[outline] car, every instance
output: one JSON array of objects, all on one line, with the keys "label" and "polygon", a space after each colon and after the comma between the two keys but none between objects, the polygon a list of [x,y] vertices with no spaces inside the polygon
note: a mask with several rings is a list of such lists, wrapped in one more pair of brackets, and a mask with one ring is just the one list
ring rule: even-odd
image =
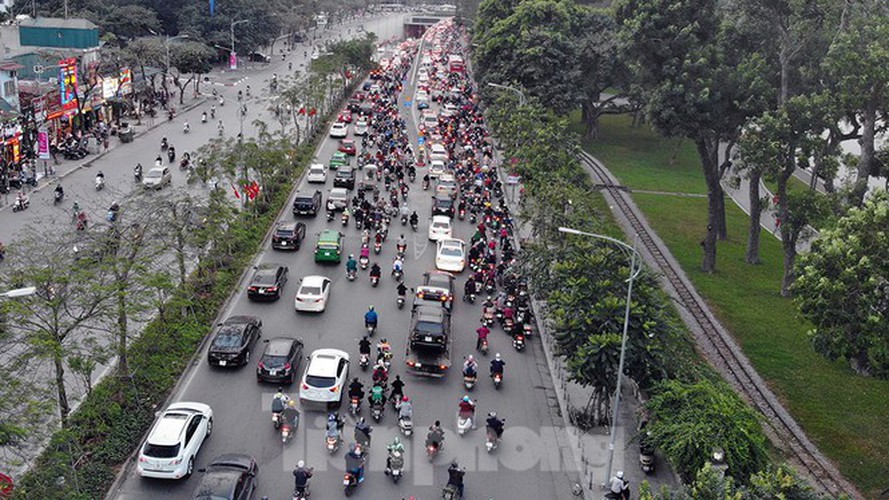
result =
[{"label": "car", "polygon": [[328,406],[339,406],[342,400],[343,390],[348,377],[349,369],[349,353],[336,349],[317,349],[308,358],[308,364],[304,372],[300,387],[299,398],[303,405],[320,404]]},{"label": "car", "polygon": [[430,148],[430,159],[434,161],[435,160],[440,160],[447,163],[449,156],[447,150],[443,144],[439,143],[433,143]]},{"label": "car", "polygon": [[455,105],[451,103],[446,103],[443,107],[441,111],[442,116],[449,118],[457,115],[460,109]]},{"label": "car", "polygon": [[302,358],[304,343],[300,340],[287,337],[276,337],[265,341],[266,347],[256,369],[257,382],[283,383],[292,384],[295,380],[296,373]]},{"label": "car", "polygon": [[145,175],[142,182],[144,188],[160,189],[167,185],[171,185],[172,179],[171,171],[169,167],[152,167]]},{"label": "car", "polygon": [[432,216],[443,215],[453,219],[455,208],[453,199],[448,196],[442,195],[434,195],[432,201]]},{"label": "car", "polygon": [[320,210],[322,201],[322,195],[320,190],[316,190],[312,192],[301,191],[297,193],[292,206],[292,212],[294,216],[307,215],[315,217]]},{"label": "car", "polygon": [[137,472],[139,476],[146,478],[171,479],[187,478],[193,473],[195,458],[205,439],[211,435],[213,424],[213,411],[207,404],[196,402],[181,402],[172,404],[161,413],[149,432],[139,452],[137,463]]},{"label": "car", "polygon": [[438,126],[438,119],[436,115],[432,113],[424,113],[420,123],[423,128],[428,129],[433,129]]},{"label": "car", "polygon": [[355,172],[353,168],[349,167],[343,167],[338,169],[334,178],[334,187],[339,187],[348,189],[350,190],[355,188]]},{"label": "car", "polygon": [[323,164],[312,164],[309,168],[307,175],[307,183],[325,183],[327,179],[327,170]]},{"label": "car", "polygon": [[338,152],[344,153],[348,155],[353,156],[357,154],[357,151],[355,141],[351,139],[340,139],[338,147]]},{"label": "car", "polygon": [[272,237],[272,248],[278,250],[299,250],[302,241],[305,237],[306,225],[301,222],[282,222],[277,224],[275,231]]},{"label": "car", "polygon": [[323,276],[307,276],[301,279],[300,287],[295,296],[295,310],[305,312],[324,312],[329,296],[331,284],[331,280]]},{"label": "car", "polygon": [[343,138],[347,137],[349,128],[348,129],[348,124],[339,121],[334,123],[331,127],[329,134],[331,138]]},{"label": "car", "polygon": [[436,193],[449,196],[453,196],[457,195],[458,185],[456,180],[452,173],[443,173],[438,176],[436,188]]},{"label": "car", "polygon": [[242,366],[249,363],[250,353],[262,331],[262,322],[255,316],[231,316],[218,326],[217,330],[210,343],[208,354],[208,364],[212,366],[226,367],[235,366]]},{"label": "car", "polygon": [[352,123],[353,119],[352,112],[348,109],[344,109],[343,111],[338,114],[337,121],[349,124],[347,123]]},{"label": "car", "polygon": [[445,163],[441,160],[434,160],[430,162],[430,167],[429,174],[431,178],[436,178],[446,172],[446,168]]},{"label": "car", "polygon": [[452,231],[453,231],[451,219],[449,217],[441,215],[436,215],[431,219],[428,231],[428,240],[437,241],[441,239],[448,239],[452,238]]},{"label": "car", "polygon": [[428,73],[424,72],[422,72],[418,74],[417,81],[421,83],[424,83],[429,81],[429,77]]},{"label": "car", "polygon": [[365,116],[371,116],[373,113],[374,105],[369,102],[362,102],[359,108],[359,114]]},{"label": "car", "polygon": [[282,264],[272,263],[265,263],[257,266],[253,276],[247,289],[248,298],[252,300],[276,300],[280,298],[282,290],[286,283],[289,271],[288,267]]},{"label": "car", "polygon": [[425,110],[429,108],[429,102],[427,101],[417,101],[417,109],[420,110]]},{"label": "car", "polygon": [[343,246],[343,234],[335,230],[324,230],[319,234],[315,249],[314,259],[316,263],[321,262],[334,262],[338,263],[341,261]]},{"label": "car", "polygon": [[362,89],[363,91],[368,92],[373,84],[373,82],[369,81],[365,81],[362,85]]},{"label": "car", "polygon": [[340,188],[336,187],[329,190],[326,207],[327,211],[339,211],[343,210],[348,206],[349,198],[348,190],[345,188]]},{"label": "car", "polygon": [[426,303],[413,308],[410,327],[410,337],[429,346],[446,344],[447,340],[450,336],[450,315],[449,311],[440,305]]},{"label": "car", "polygon": [[193,500],[249,500],[257,487],[258,464],[252,456],[244,454],[225,454],[214,458],[208,466],[200,471],[204,474],[194,494]]},{"label": "car", "polygon": [[442,271],[429,271],[424,274],[424,279],[423,284],[416,288],[414,306],[415,307],[431,302],[444,305],[450,311],[452,307],[455,294],[455,277],[450,273]]},{"label": "car", "polygon": [[350,156],[343,152],[339,151],[333,153],[329,161],[329,168],[334,170],[342,166],[347,166],[351,164],[351,160]]},{"label": "car", "polygon": [[256,62],[271,63],[271,57],[263,53],[259,52],[253,52],[248,55],[248,60],[252,62]]},{"label": "car", "polygon": [[448,239],[438,240],[435,261],[436,268],[447,271],[458,272],[462,272],[465,266],[466,253],[465,250],[465,243],[460,239]]},{"label": "car", "polygon": [[358,119],[353,127],[353,134],[357,136],[365,136],[368,132],[368,123],[366,119],[362,117]]},{"label": "car", "polygon": [[357,95],[349,99],[346,104],[346,109],[356,114],[360,109],[361,99],[357,99]]}]

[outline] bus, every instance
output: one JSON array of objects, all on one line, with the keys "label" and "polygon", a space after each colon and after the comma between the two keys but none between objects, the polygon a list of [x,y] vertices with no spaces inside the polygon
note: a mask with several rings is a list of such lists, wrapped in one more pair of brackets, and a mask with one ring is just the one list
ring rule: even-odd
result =
[{"label": "bus", "polygon": [[448,67],[451,72],[461,72],[461,73],[465,70],[465,66],[463,58],[460,55],[452,54],[448,56]]}]

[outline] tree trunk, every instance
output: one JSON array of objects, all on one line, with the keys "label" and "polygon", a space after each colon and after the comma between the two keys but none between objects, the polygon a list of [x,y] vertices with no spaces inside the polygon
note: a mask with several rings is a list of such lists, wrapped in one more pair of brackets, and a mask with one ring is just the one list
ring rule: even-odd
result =
[{"label": "tree trunk", "polygon": [[858,206],[862,204],[867,190],[869,177],[875,160],[875,132],[876,124],[877,104],[880,94],[879,92],[875,92],[866,104],[861,114],[862,132],[859,142],[861,148],[861,152],[857,168],[857,177],[851,194],[850,195],[852,203]]},{"label": "tree trunk", "polygon": [[[795,259],[797,255],[796,246],[797,238],[789,233],[786,238],[782,239],[782,245],[784,253],[783,261],[784,269],[781,287],[781,295],[788,298],[791,294],[790,289],[795,280]],[[784,232],[782,230],[782,238]],[[785,232],[790,233],[790,231]]]},{"label": "tree trunk", "polygon": [[717,240],[717,229],[719,222],[720,199],[722,195],[722,190],[720,185],[718,149],[719,141],[718,137],[701,134],[695,140],[708,189],[708,223],[705,237],[702,241],[703,253],[702,271],[709,273],[716,272]]},{"label": "tree trunk", "polygon": [[118,326],[118,344],[117,349],[118,365],[117,369],[120,376],[128,376],[129,374],[127,351],[127,334],[128,324],[126,308],[127,303],[126,294],[126,284],[121,289],[119,284],[117,295],[117,310],[118,316],[117,320]]},{"label": "tree trunk", "polygon": [[[794,268],[796,253],[796,244],[797,236],[803,228],[795,228],[795,223],[790,223],[790,213],[787,196],[787,184],[795,169],[795,156],[787,153],[784,168],[777,177],[778,217],[781,223],[779,227],[782,239],[782,247],[784,255],[783,262],[784,266],[781,287],[781,295],[785,297],[790,295],[789,289],[795,279],[795,272]],[[788,147],[788,151],[796,151],[796,145],[793,141]]]},{"label": "tree trunk", "polygon": [[725,194],[720,185],[717,200],[718,205],[717,210],[716,226],[717,238],[722,241],[727,240],[727,226],[725,208]]},{"label": "tree trunk", "polygon": [[760,254],[759,249],[760,245],[761,223],[762,203],[760,199],[760,190],[759,188],[761,173],[758,169],[752,169],[749,181],[748,195],[750,207],[748,240],[745,261],[750,264],[760,264]]},{"label": "tree trunk", "polygon": [[59,409],[61,426],[63,428],[67,427],[67,419],[70,413],[70,407],[68,402],[67,393],[64,377],[65,375],[64,361],[62,357],[58,355],[54,357],[55,379]]},{"label": "tree trunk", "polygon": [[586,127],[586,129],[584,137],[589,140],[596,140],[599,136],[599,122],[600,114],[595,102],[591,99],[586,101],[582,102],[581,111],[582,109],[582,120]]}]

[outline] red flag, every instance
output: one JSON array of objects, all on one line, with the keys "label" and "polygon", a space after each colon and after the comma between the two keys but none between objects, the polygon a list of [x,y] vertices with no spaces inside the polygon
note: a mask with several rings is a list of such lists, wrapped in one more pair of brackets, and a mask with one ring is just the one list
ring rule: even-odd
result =
[{"label": "red flag", "polygon": [[248,194],[250,200],[254,200],[258,196],[260,191],[260,187],[257,181],[253,181],[252,183],[248,185],[245,189]]},{"label": "red flag", "polygon": [[306,113],[306,109],[305,107],[301,107],[298,111],[298,115],[304,115]]},{"label": "red flag", "polygon": [[308,112],[309,117],[310,116],[314,116],[317,114],[317,110],[315,108],[311,108]]},{"label": "red flag", "polygon": [[345,77],[348,79],[352,78],[353,75],[352,75],[351,71],[347,70],[345,70]]},{"label": "red flag", "polygon": [[235,195],[239,200],[241,197],[240,193],[237,187],[232,183],[231,186],[234,192]]}]

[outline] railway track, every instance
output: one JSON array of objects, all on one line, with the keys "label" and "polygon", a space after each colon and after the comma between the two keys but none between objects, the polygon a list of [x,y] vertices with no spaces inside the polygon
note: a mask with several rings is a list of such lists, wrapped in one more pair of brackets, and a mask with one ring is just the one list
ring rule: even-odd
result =
[{"label": "railway track", "polygon": [[681,273],[665,255],[640,217],[627,200],[626,188],[614,182],[606,170],[585,153],[581,153],[580,161],[592,171],[595,183],[611,196],[614,208],[620,211],[638,235],[639,240],[653,259],[659,271],[675,291],[679,301],[699,328],[703,335],[698,335],[698,341],[708,344],[701,346],[709,359],[737,390],[765,416],[764,422],[769,428],[774,444],[788,454],[792,462],[824,492],[835,497],[844,494],[857,498],[862,497],[849,482],[840,474],[839,470],[822,455],[783,408],[773,393],[765,387],[764,382],[741,354],[733,341],[708,313],[707,308],[681,277]]}]

